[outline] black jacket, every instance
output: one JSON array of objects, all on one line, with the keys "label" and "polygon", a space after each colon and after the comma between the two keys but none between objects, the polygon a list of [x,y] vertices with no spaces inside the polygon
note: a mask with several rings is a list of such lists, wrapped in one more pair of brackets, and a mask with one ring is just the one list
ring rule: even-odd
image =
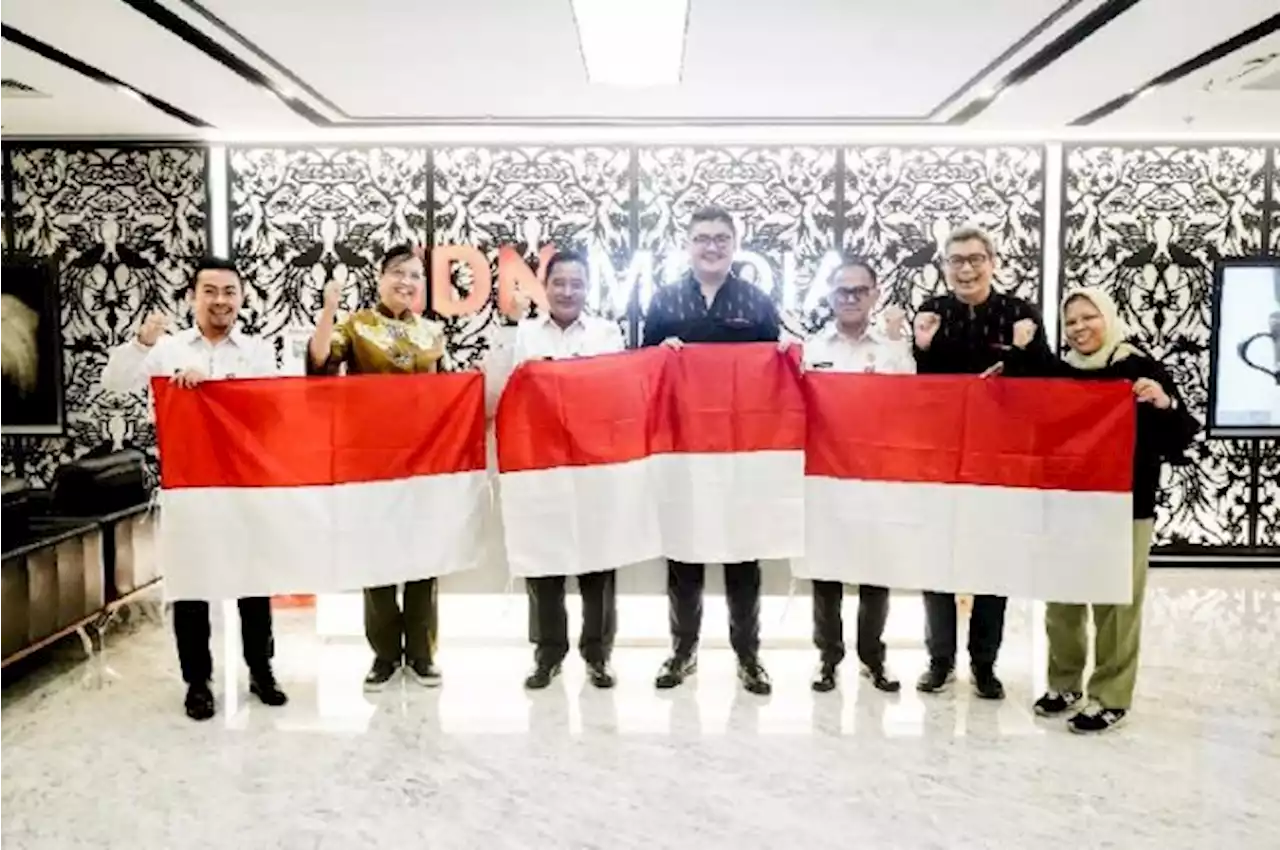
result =
[{"label": "black jacket", "polygon": [[1143,352],[1133,353],[1100,369],[1088,370],[1076,368],[1048,352],[1013,348],[1006,353],[1004,374],[1009,376],[1066,378],[1090,380],[1124,380],[1132,383],[1143,377],[1156,380],[1174,401],[1173,407],[1162,411],[1147,403],[1138,404],[1133,475],[1133,519],[1149,519],[1154,517],[1161,465],[1166,462],[1185,463],[1184,455],[1200,428],[1200,423],[1187,411],[1170,375],[1162,364]]},{"label": "black jacket", "polygon": [[690,272],[678,283],[662,287],[655,293],[646,316],[642,345],[647,346],[657,345],[669,337],[677,337],[687,343],[720,342],[758,342],[777,341],[780,331],[780,321],[775,304],[757,287],[731,274],[719,289],[711,305],[707,306],[698,283]]},{"label": "black jacket", "polygon": [[922,374],[979,374],[1003,359],[1011,344],[1014,324],[1023,319],[1032,319],[1038,327],[1029,349],[1038,349],[1043,356],[1052,356],[1043,333],[1043,321],[1039,311],[1025,300],[993,290],[982,304],[971,306],[961,301],[952,293],[931,297],[920,306],[919,311],[936,313],[940,319],[940,326],[928,350],[914,349],[917,371]]}]

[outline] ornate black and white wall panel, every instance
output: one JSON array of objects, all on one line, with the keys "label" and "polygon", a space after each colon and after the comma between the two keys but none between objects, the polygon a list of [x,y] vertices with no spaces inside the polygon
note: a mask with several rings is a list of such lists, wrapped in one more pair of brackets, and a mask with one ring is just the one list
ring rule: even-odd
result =
[{"label": "ornate black and white wall panel", "polygon": [[344,285],[344,303],[350,308],[373,302],[376,293],[377,265],[387,248],[399,243],[427,244],[428,154],[426,148],[371,147],[348,149],[318,148],[230,148],[228,155],[230,249],[246,283],[245,327],[253,332],[277,338],[287,328],[313,326],[326,282],[334,278]]},{"label": "ornate black and white wall panel", "polygon": [[[378,260],[392,243],[473,245],[485,253],[496,288],[498,248],[510,245],[532,266],[548,243],[590,253],[601,309],[635,332],[641,319],[635,285],[670,278],[684,263],[684,230],[692,210],[712,202],[728,208],[742,228],[742,247],[757,261],[741,268],[772,289],[793,332],[811,331],[827,318],[810,285],[840,251],[865,256],[878,267],[889,302],[913,305],[944,288],[938,251],[949,229],[969,220],[985,226],[998,241],[1000,288],[1041,303],[1045,214],[1045,148],[1021,145],[977,146],[762,147],[232,147],[227,151],[228,237],[247,284],[247,329],[270,336],[312,326],[326,280],[342,280],[348,307],[373,302]],[[144,399],[104,396],[94,387],[110,346],[128,338],[145,312],[159,308],[187,321],[183,291],[194,264],[208,249],[207,153],[193,147],[39,145],[5,150],[4,238],[9,249],[59,258],[67,383],[67,436],[6,438],[3,468],[47,483],[56,465],[104,442],[153,442]],[[1091,145],[1064,149],[1061,285],[1103,284],[1117,296],[1125,318],[1174,370],[1197,413],[1205,406],[1211,273],[1215,257],[1280,252],[1280,150],[1245,145],[1142,147]],[[1176,552],[1280,545],[1280,441],[1201,442],[1194,465],[1169,472],[1160,508],[1159,541]],[[448,320],[451,368],[478,365],[494,329],[505,324],[491,296],[477,314]],[[471,284],[461,268],[450,281],[460,296]]]},{"label": "ornate black and white wall panel", "polygon": [[110,348],[128,339],[147,312],[164,311],[181,323],[187,311],[184,295],[192,270],[207,251],[207,153],[203,148],[142,146],[122,148],[72,146],[5,149],[12,182],[6,213],[9,248],[19,253],[54,258],[59,270],[67,430],[64,437],[10,438],[4,440],[3,471],[46,483],[60,464],[104,443],[131,443],[151,449],[155,439],[144,394],[118,395],[103,393],[96,384]]},{"label": "ornate black and white wall panel", "polygon": [[[544,244],[587,252],[596,265],[593,297],[598,297],[602,313],[622,319],[626,311],[616,309],[609,279],[599,267],[606,257],[618,276],[626,271],[633,244],[629,214],[631,149],[598,147],[562,148],[521,147],[517,148],[461,147],[437,149],[432,153],[432,245],[471,245],[482,249],[489,261],[494,294],[479,313],[445,321],[453,368],[477,366],[487,349],[489,335],[496,324],[508,322],[496,309],[498,248],[509,245],[519,251],[531,268],[536,268],[536,257]],[[467,268],[457,268],[451,280],[459,297],[473,285]]]},{"label": "ornate black and white wall panel", "polygon": [[[803,330],[815,319],[801,309],[807,287],[825,255],[837,247],[837,155],[835,149],[818,147],[732,148],[659,147],[638,149],[637,206],[638,248],[652,253],[656,269],[676,269],[685,255],[684,235],[690,215],[698,208],[712,203],[728,209],[738,223],[742,250],[755,254],[767,265],[774,295],[784,307],[784,319],[793,331]],[[764,284],[763,270],[744,267],[743,273]]]},{"label": "ornate black and white wall panel", "polygon": [[880,273],[885,302],[914,306],[946,289],[939,259],[944,240],[955,226],[974,222],[987,230],[998,244],[997,286],[1004,291],[1039,304],[1043,267],[1044,199],[1044,148],[1029,146],[972,147],[874,147],[850,148],[844,152],[844,187],[845,227],[842,241],[846,251],[872,259]]},{"label": "ornate black and white wall panel", "polygon": [[[1147,347],[1171,368],[1189,405],[1202,419],[1207,401],[1208,355],[1213,262],[1219,257],[1256,255],[1264,250],[1263,202],[1267,183],[1267,150],[1245,146],[1147,147],[1090,146],[1066,148],[1064,165],[1062,279],[1064,291],[1083,285],[1103,286],[1116,297],[1123,318]],[[1167,470],[1158,508],[1157,543],[1174,547],[1242,547],[1275,540],[1274,507],[1261,523],[1270,529],[1260,537],[1256,509],[1258,496],[1274,492],[1274,483],[1259,492],[1259,473],[1269,469],[1274,480],[1276,460],[1263,461],[1256,445],[1248,441],[1202,441],[1193,448],[1195,464]],[[1275,445],[1263,444],[1271,457]]]}]

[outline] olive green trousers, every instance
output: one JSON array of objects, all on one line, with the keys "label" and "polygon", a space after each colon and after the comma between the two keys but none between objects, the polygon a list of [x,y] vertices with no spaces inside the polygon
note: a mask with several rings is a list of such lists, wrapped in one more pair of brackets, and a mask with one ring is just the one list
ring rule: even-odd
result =
[{"label": "olive green trousers", "polygon": [[[1048,687],[1053,691],[1083,693],[1106,708],[1128,710],[1131,706],[1138,668],[1143,605],[1154,520],[1133,521],[1133,602],[1128,605],[1086,605],[1051,603],[1046,606],[1046,630],[1048,641]],[[1094,667],[1086,688],[1082,686],[1088,651],[1088,620],[1091,607],[1095,628]]]}]

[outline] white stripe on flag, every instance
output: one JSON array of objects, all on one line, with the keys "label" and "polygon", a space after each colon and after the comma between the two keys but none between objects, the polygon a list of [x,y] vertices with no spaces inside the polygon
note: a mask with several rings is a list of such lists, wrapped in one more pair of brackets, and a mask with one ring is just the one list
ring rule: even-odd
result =
[{"label": "white stripe on flag", "polygon": [[499,488],[503,530],[510,569],[513,576],[577,575],[619,567],[659,557],[662,553],[653,483],[648,465],[651,458],[619,463],[501,473]]},{"label": "white stripe on flag", "polygon": [[259,487],[195,487],[161,491],[159,547],[167,598],[216,600],[248,596],[339,592],[433,577],[476,567],[482,558],[485,515],[491,511],[489,484],[484,470],[332,486]]},{"label": "white stripe on flag", "polygon": [[803,555],[805,543],[804,452],[798,450],[719,453],[671,453],[651,457],[664,551],[668,558],[691,563],[735,563],[749,560],[794,558]]},{"label": "white stripe on flag", "polygon": [[948,484],[865,481],[810,476],[806,479],[807,521],[806,557],[791,562],[795,577],[962,593],[982,593],[1054,601],[1128,604],[1132,598],[1132,495],[1127,493],[1088,492]]}]

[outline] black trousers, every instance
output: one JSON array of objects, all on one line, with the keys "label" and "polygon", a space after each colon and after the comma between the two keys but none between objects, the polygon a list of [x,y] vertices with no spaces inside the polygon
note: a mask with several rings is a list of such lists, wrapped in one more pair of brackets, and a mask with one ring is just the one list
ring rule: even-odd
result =
[{"label": "black trousers", "polygon": [[[525,579],[529,605],[529,639],[535,646],[535,662],[539,665],[556,665],[565,659],[570,648],[566,607],[566,576],[547,576]],[[611,570],[579,575],[577,580],[583,607],[583,620],[578,646],[583,659],[589,663],[603,663],[609,661],[616,633],[616,572]]]},{"label": "black trousers", "polygon": [[[884,668],[886,651],[883,636],[888,616],[890,595],[888,588],[869,585],[859,585],[856,650],[860,661],[869,668],[880,669]],[[822,662],[835,665],[842,661],[846,653],[843,632],[842,603],[843,599],[843,584],[839,582],[814,580],[813,588],[814,643],[820,652]]]},{"label": "black trousers", "polygon": [[[968,649],[972,666],[994,666],[1001,647],[1007,598],[998,596],[976,595],[969,621]],[[932,664],[954,667],[957,653],[957,616],[954,593],[923,592],[926,620],[926,644]]]},{"label": "black trousers", "polygon": [[[208,683],[212,679],[213,665],[210,644],[211,629],[209,603],[204,601],[183,600],[173,602],[173,623],[180,665],[184,681],[189,685]],[[270,600],[267,596],[238,599],[243,657],[251,673],[256,675],[270,670],[270,660],[274,654],[274,646]]]},{"label": "black trousers", "polygon": [[[760,645],[760,600],[761,572],[757,560],[724,565],[725,590],[729,616],[730,643],[741,660],[756,659]],[[700,637],[705,579],[705,565],[669,560],[667,582],[670,624],[674,654],[689,658],[697,652]]]}]

